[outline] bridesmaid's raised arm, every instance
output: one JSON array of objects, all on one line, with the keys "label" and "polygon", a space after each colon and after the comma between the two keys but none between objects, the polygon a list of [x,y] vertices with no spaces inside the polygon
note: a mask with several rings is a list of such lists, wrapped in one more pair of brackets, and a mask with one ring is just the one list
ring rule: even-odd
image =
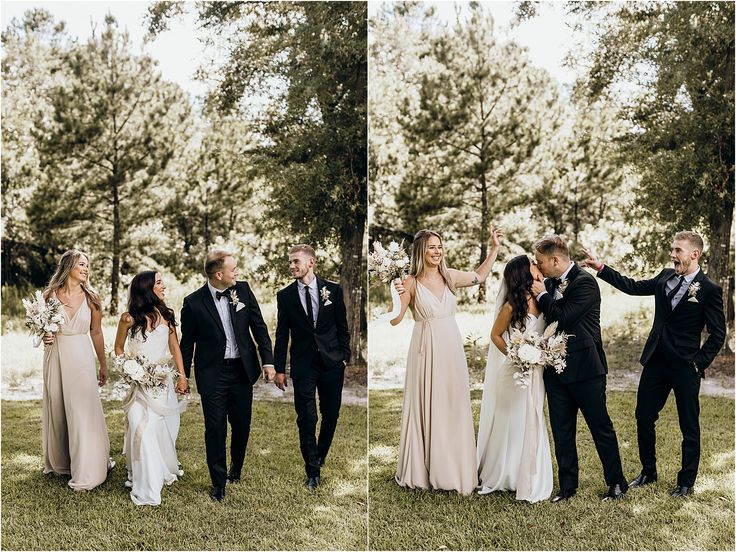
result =
[{"label": "bridesmaid's raised arm", "polygon": [[510,325],[512,316],[512,308],[509,303],[505,303],[501,309],[497,317],[491,330],[491,340],[496,347],[505,355],[508,355],[507,345],[502,335],[507,331]]},{"label": "bridesmaid's raised arm", "polygon": [[121,316],[118,324],[116,334],[114,346],[114,351],[116,356],[123,354],[128,331],[133,323],[132,317],[125,311]]},{"label": "bridesmaid's raised arm", "polygon": [[402,283],[404,287],[404,293],[401,293],[400,298],[401,305],[399,315],[394,319],[390,321],[391,326],[397,326],[402,320],[409,305],[414,296],[416,286],[416,282],[414,276],[409,275]]},{"label": "bridesmaid's raised arm", "polygon": [[447,270],[455,286],[456,287],[468,287],[478,285],[486,280],[497,258],[503,232],[501,229],[494,229],[491,233],[491,245],[490,252],[479,266],[473,271],[462,271],[454,269]]},{"label": "bridesmaid's raised arm", "polygon": [[93,304],[91,307],[90,337],[92,341],[100,366],[98,382],[101,387],[107,382],[107,361],[105,353],[104,340],[104,336],[102,330],[102,309]]}]

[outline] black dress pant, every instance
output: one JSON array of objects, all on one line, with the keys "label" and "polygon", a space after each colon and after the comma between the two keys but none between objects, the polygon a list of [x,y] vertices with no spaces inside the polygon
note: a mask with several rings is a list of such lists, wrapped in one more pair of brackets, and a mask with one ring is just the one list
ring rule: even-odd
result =
[{"label": "black dress pant", "polygon": [[[307,477],[315,477],[320,475],[320,458],[325,459],[327,455],[335,433],[341,402],[344,377],[344,367],[342,363],[335,367],[326,368],[319,354],[315,353],[313,362],[308,373],[300,375],[298,379],[293,380],[295,409],[296,411],[301,453],[304,460]],[[316,397],[318,392],[319,398],[319,411],[321,418],[319,437],[316,437],[316,429],[318,420],[317,403]]]},{"label": "black dress pant", "polygon": [[671,390],[674,390],[680,429],[682,433],[682,467],[677,476],[677,484],[690,487],[694,485],[700,460],[699,394],[701,379],[695,369],[686,362],[675,364],[668,363],[661,351],[657,350],[643,369],[638,388],[636,410],[638,445],[643,474],[652,476],[656,475],[655,432],[655,424]]},{"label": "black dress pant", "polygon": [[554,442],[560,488],[572,490],[577,489],[579,469],[576,440],[577,411],[582,413],[591,433],[598,455],[602,463],[606,485],[625,484],[616,434],[606,406],[606,376],[602,375],[581,382],[563,383],[555,373],[546,370],[544,379],[547,393],[550,419]]},{"label": "black dress pant", "polygon": [[226,452],[227,424],[229,420],[231,430],[231,464],[230,473],[239,477],[243,466],[250,428],[252,408],[253,388],[241,365],[223,364],[215,388],[201,395],[205,426],[205,441],[207,462],[213,486],[224,488],[228,474]]}]

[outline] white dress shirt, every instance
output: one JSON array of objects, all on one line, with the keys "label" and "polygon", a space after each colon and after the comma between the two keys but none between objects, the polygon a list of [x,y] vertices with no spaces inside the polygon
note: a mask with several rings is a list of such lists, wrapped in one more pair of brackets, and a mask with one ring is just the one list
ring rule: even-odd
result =
[{"label": "white dress shirt", "polygon": [[[694,272],[685,276],[685,279],[682,285],[671,301],[672,308],[674,309],[686,293],[690,285],[700,271],[699,265]],[[666,282],[665,287],[666,294],[668,294],[677,286],[680,276],[674,273],[673,276]]]},{"label": "white dress shirt", "polygon": [[216,294],[219,290],[217,289],[208,282],[208,286],[213,298],[225,332],[226,338],[226,346],[224,359],[232,359],[240,357],[233,325],[231,319],[230,306],[230,302],[227,296],[222,296],[218,301]]}]

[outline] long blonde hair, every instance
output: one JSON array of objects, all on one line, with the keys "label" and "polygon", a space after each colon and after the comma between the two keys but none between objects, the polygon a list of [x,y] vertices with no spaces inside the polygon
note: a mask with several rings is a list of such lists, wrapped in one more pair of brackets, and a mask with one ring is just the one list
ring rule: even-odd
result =
[{"label": "long blonde hair", "polygon": [[[70,274],[76,265],[80,257],[83,256],[89,260],[89,255],[79,250],[73,249],[65,252],[60,259],[56,270],[52,276],[48,285],[44,293],[44,297],[48,298],[52,293],[56,293],[66,285]],[[81,283],[81,287],[86,296],[87,302],[92,305],[98,310],[101,310],[101,301],[98,293],[89,285],[88,280]]]},{"label": "long blonde hair", "polygon": [[[415,234],[412,244],[412,253],[409,274],[416,278],[422,275],[425,270],[424,258],[427,250],[427,243],[430,237],[434,236],[438,238],[442,245],[442,238],[438,233],[428,229],[422,229]],[[448,268],[445,262],[444,250],[438,269],[446,284],[452,293],[456,294],[456,288],[452,280],[449,276]]]}]

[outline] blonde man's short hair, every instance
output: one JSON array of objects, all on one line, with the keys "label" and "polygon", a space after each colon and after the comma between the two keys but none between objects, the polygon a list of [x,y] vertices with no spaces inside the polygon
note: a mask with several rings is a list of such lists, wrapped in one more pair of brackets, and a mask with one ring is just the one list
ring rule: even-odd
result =
[{"label": "blonde man's short hair", "polygon": [[316,260],[316,253],[314,249],[310,245],[304,244],[297,244],[292,247],[289,252],[290,255],[296,253],[304,253],[309,256]]},{"label": "blonde man's short hair", "polygon": [[212,278],[215,274],[223,269],[225,258],[233,256],[232,252],[221,249],[216,249],[208,252],[204,264],[204,271],[208,278]]},{"label": "blonde man's short hair", "polygon": [[698,249],[702,255],[704,246],[704,242],[700,235],[694,232],[690,231],[681,231],[675,234],[674,240],[679,241],[688,241],[694,249]]},{"label": "blonde man's short hair", "polygon": [[558,256],[566,259],[570,259],[569,248],[564,239],[557,235],[550,235],[552,236],[547,236],[537,241],[534,245],[534,250],[546,256]]}]

